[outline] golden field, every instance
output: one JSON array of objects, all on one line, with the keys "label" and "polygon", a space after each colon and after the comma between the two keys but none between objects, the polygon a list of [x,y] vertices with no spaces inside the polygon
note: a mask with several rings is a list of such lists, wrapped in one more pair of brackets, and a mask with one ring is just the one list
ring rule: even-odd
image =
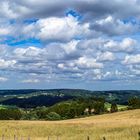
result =
[{"label": "golden field", "polygon": [[58,137],[59,135],[58,140],[87,140],[87,136],[89,135],[90,136],[90,140],[101,140],[105,136],[107,140],[139,140],[138,136],[138,132],[140,132],[140,109],[138,110],[134,110],[121,112],[110,114],[101,115],[83,118],[81,119],[77,119],[61,121],[49,122],[51,121],[0,121],[0,135],[5,134],[6,137],[8,137],[7,140],[10,139],[12,140],[13,135],[17,135],[20,139],[21,137],[22,136],[30,136],[32,140],[48,140],[48,136],[50,136],[50,140],[57,140],[57,135]]}]

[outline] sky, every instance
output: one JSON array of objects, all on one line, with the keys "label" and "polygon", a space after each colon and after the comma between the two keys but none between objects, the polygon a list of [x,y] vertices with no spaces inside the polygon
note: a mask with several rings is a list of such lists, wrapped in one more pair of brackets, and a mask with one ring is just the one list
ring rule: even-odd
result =
[{"label": "sky", "polygon": [[0,77],[0,89],[41,89],[64,88],[72,88],[96,90],[111,90],[140,89],[140,11],[140,1],[138,0],[114,0],[109,1],[105,0],[25,0],[1,0],[0,3]]}]

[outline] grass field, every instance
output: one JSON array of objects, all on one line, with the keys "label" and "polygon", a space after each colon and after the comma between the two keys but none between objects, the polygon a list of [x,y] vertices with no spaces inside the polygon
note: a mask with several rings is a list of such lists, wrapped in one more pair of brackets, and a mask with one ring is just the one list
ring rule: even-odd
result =
[{"label": "grass field", "polygon": [[[119,111],[120,110],[127,110],[128,106],[124,105],[117,105]],[[105,106],[109,111],[111,108],[111,104],[107,102],[106,101]]]},{"label": "grass field", "polygon": [[108,114],[78,119],[62,121],[49,122],[47,121],[0,121],[0,135],[4,134],[8,136],[12,136],[15,134],[19,136],[26,136],[30,135],[31,136],[31,140],[47,140],[47,139],[48,134],[50,136],[50,140],[57,140],[55,136],[59,136],[59,140],[86,140],[87,135],[91,136],[90,137],[90,140],[102,140],[102,137],[105,136],[107,140],[139,140],[138,136],[138,132],[140,132],[140,110],[134,110],[130,111],[127,111],[110,114]]}]

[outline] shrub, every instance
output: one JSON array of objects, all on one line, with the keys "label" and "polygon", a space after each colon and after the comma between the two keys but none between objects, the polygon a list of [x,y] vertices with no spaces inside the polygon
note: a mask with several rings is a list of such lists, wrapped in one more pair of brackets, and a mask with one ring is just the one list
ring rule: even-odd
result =
[{"label": "shrub", "polygon": [[46,119],[49,120],[61,120],[61,116],[55,112],[51,112],[47,114]]},{"label": "shrub", "polygon": [[22,116],[22,114],[20,110],[18,109],[1,109],[0,112],[0,120],[20,120]]},{"label": "shrub", "polygon": [[130,109],[136,109],[140,108],[140,98],[136,97],[132,97],[134,98],[129,99],[128,104]]},{"label": "shrub", "polygon": [[111,108],[110,112],[113,113],[118,111],[118,108],[116,103],[112,103],[114,104],[111,104]]}]

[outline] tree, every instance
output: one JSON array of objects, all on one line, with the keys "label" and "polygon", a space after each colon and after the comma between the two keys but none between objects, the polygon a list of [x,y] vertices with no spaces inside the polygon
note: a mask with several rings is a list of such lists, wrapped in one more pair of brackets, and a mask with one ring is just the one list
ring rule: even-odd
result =
[{"label": "tree", "polygon": [[48,108],[43,106],[44,107],[38,107],[35,109],[36,115],[37,115],[39,119],[45,119],[47,114],[48,114]]},{"label": "tree", "polygon": [[128,105],[130,109],[136,109],[140,108],[140,98],[136,97],[132,97],[130,100],[129,98]]},{"label": "tree", "polygon": [[14,109],[8,108],[6,109],[0,109],[0,120],[20,120],[22,116],[22,114],[20,110],[18,109]]},{"label": "tree", "polygon": [[70,119],[75,117],[76,115],[76,110],[74,108],[70,108],[69,113],[68,111],[67,117],[70,118]]},{"label": "tree", "polygon": [[111,105],[111,109],[110,112],[113,113],[118,111],[118,108],[116,103],[112,103]]},{"label": "tree", "polygon": [[47,114],[46,119],[49,120],[61,120],[61,116],[55,112],[51,112]]},{"label": "tree", "polygon": [[94,101],[94,108],[93,106],[95,114],[101,114],[105,112],[105,108],[104,101]]}]

